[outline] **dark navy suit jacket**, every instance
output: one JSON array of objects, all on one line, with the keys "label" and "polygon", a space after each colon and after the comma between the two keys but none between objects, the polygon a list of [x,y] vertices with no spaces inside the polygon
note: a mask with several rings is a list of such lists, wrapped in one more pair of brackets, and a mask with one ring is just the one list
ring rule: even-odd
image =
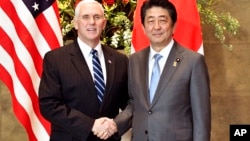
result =
[{"label": "dark navy suit jacket", "polygon": [[[91,73],[78,45],[77,41],[49,52],[44,56],[43,71],[39,89],[39,101],[41,113],[51,124],[51,134],[50,141],[98,141],[99,139],[92,134],[91,130],[95,119],[105,116],[105,117],[114,118],[119,112],[119,108],[125,108],[128,99],[127,80],[127,73],[128,59],[126,55],[121,54],[109,47],[101,45],[102,47],[105,59],[107,78],[104,100],[102,104],[100,105],[97,98],[94,84]],[[119,140],[112,137],[108,140],[113,141]]]}]

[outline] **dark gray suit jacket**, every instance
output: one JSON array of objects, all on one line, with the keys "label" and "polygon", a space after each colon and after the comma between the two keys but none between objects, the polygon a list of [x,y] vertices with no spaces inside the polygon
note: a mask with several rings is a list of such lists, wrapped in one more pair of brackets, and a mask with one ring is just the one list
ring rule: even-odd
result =
[{"label": "dark gray suit jacket", "polygon": [[[39,101],[41,113],[47,120],[51,122],[51,141],[98,141],[99,139],[92,134],[91,129],[95,119],[103,116],[113,118],[119,113],[119,108],[125,108],[128,100],[127,81],[128,57],[106,46],[102,46],[106,64],[107,80],[105,94],[103,103],[100,105],[97,98],[93,80],[87,64],[76,41],[75,42],[47,53],[44,58],[43,71],[39,91]],[[115,141],[116,139],[111,138],[110,141]]]},{"label": "dark gray suit jacket", "polygon": [[152,104],[149,103],[148,78],[148,65],[149,47],[141,51],[130,56],[129,61],[129,85],[130,103],[127,107],[115,120],[119,124],[118,128],[120,134],[124,133],[130,126],[131,118],[132,120],[132,141],[210,141],[211,120],[210,101],[210,90],[209,77],[206,64],[203,56],[180,46],[179,44],[175,42],[167,60],[158,85]]}]

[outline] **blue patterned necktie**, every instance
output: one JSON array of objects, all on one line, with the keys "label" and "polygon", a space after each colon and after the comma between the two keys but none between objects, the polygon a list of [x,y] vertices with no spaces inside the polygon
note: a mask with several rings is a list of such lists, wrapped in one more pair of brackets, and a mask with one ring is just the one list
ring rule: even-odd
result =
[{"label": "blue patterned necktie", "polygon": [[159,54],[155,54],[154,56],[155,60],[154,65],[152,69],[152,71],[150,85],[149,91],[150,95],[150,103],[151,103],[154,97],[156,89],[157,89],[157,87],[160,77],[160,71],[159,60],[160,60],[162,56]]},{"label": "blue patterned necktie", "polygon": [[105,88],[105,86],[103,74],[100,62],[98,56],[97,51],[93,49],[91,51],[92,56],[93,54],[92,59],[93,66],[94,80],[95,86],[97,94],[97,96],[100,102],[100,104],[103,100]]}]

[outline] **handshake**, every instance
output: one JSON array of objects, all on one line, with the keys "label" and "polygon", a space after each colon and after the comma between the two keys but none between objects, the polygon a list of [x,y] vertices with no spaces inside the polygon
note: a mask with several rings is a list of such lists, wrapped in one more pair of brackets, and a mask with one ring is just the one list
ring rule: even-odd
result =
[{"label": "handshake", "polygon": [[92,128],[92,131],[94,134],[95,135],[101,139],[105,140],[107,139],[115,133],[117,132],[117,126],[113,119],[112,119],[105,117],[101,117],[103,118],[96,119]]}]

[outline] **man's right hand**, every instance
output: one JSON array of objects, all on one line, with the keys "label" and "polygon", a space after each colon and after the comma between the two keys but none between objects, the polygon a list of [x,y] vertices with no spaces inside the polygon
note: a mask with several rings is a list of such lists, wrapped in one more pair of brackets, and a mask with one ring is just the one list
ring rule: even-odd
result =
[{"label": "man's right hand", "polygon": [[94,134],[95,135],[101,139],[107,140],[105,139],[107,139],[115,133],[117,132],[117,128],[116,124],[113,119],[112,119],[105,117],[101,117],[103,118],[96,119],[93,126],[92,131]]}]

